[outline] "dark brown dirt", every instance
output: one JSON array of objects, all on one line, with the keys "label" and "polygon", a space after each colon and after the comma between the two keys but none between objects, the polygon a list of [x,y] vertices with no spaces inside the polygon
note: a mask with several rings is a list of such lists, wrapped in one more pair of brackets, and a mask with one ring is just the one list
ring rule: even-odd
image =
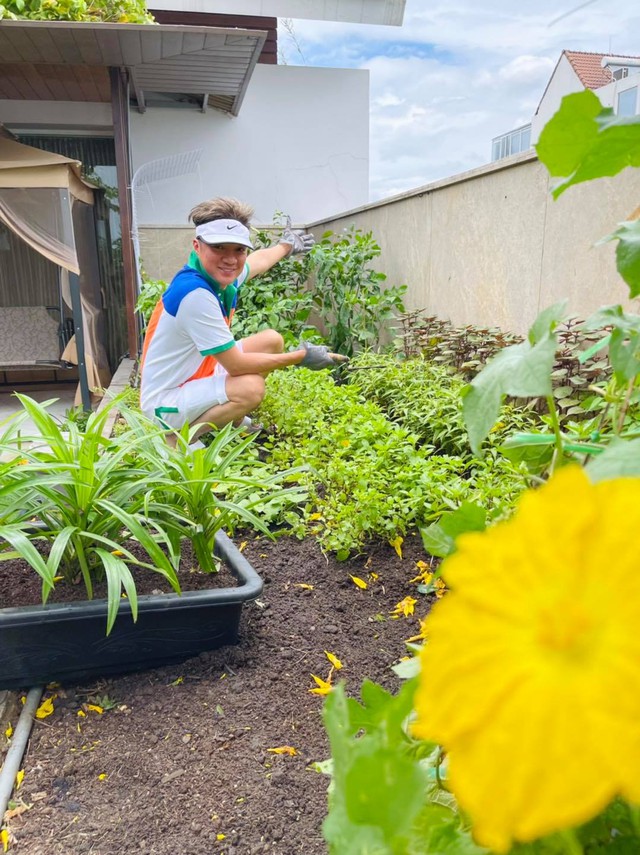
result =
[{"label": "dark brown dirt", "polygon": [[[421,597],[409,580],[417,574],[416,562],[425,558],[418,536],[405,538],[402,561],[390,546],[376,543],[366,554],[343,564],[323,555],[314,540],[249,540],[244,553],[266,582],[262,597],[243,609],[240,643],[173,666],[87,685],[52,688],[54,714],[36,722],[24,761],[24,781],[14,798],[20,814],[7,819],[14,852],[29,855],[127,855],[134,852],[149,855],[253,855],[259,853],[319,855],[328,852],[321,833],[329,779],[310,767],[329,756],[328,742],[321,720],[322,698],[311,693],[312,673],[327,679],[331,666],[324,651],[334,653],[345,665],[333,678],[344,680],[349,693],[355,697],[365,676],[393,689],[399,682],[389,667],[407,653],[403,641],[416,633],[432,598]],[[391,619],[392,607],[410,593],[418,599],[415,615]],[[367,590],[358,589],[349,574],[367,580]],[[293,756],[268,750],[285,746],[296,749]],[[105,707],[103,714],[87,708],[90,703]]]}]

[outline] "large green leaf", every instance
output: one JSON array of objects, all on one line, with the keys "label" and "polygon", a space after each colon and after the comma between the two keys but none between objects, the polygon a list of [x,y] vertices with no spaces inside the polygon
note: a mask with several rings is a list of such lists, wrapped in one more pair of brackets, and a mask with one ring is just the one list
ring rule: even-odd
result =
[{"label": "large green leaf", "polygon": [[505,348],[493,358],[464,391],[463,414],[472,450],[478,455],[480,444],[498,419],[501,403],[505,395],[516,397],[537,397],[551,394],[552,385],[550,376],[556,352],[556,337],[551,333],[533,346],[527,341]]},{"label": "large green leaf", "polygon": [[620,223],[617,230],[597,243],[601,243],[615,239],[619,241],[616,251],[616,265],[619,273],[629,287],[629,297],[634,298],[640,295],[640,220],[633,220],[626,222]]},{"label": "large green leaf", "polygon": [[640,477],[640,439],[624,440],[616,438],[612,440],[608,446],[600,455],[589,462],[586,467],[586,471],[591,481],[595,482],[623,477]]},{"label": "large green leaf", "polygon": [[558,111],[544,127],[536,147],[539,159],[547,168],[552,176],[565,179],[552,191],[555,198],[572,185],[598,178],[616,175],[628,166],[640,166],[640,117],[616,118],[610,108],[603,108],[597,96],[590,90],[565,96]]}]

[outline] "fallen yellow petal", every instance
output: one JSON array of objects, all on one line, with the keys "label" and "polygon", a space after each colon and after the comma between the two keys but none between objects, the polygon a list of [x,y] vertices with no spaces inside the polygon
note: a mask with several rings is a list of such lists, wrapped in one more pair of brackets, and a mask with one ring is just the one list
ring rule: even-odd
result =
[{"label": "fallen yellow petal", "polygon": [[43,701],[36,711],[36,718],[43,719],[51,715],[54,711],[53,701],[55,696],[53,696]]},{"label": "fallen yellow petal", "polygon": [[397,604],[391,612],[392,615],[397,616],[403,616],[407,617],[413,614],[417,600],[411,596],[407,596]]},{"label": "fallen yellow petal", "polygon": [[115,556],[122,556],[124,553],[120,550],[116,549],[111,551],[111,554]]},{"label": "fallen yellow petal", "polygon": [[238,548],[239,552],[242,552],[247,547],[248,543],[247,541],[242,541]]},{"label": "fallen yellow petal", "polygon": [[11,725],[9,725],[5,731],[5,735],[7,739],[10,739],[13,733],[13,729]]},{"label": "fallen yellow petal", "polygon": [[102,773],[98,775],[98,779],[101,780],[106,780],[108,776],[107,775],[106,773]]},{"label": "fallen yellow petal", "polygon": [[322,518],[322,514],[318,512],[315,512],[309,516],[309,521],[314,521],[321,520]]},{"label": "fallen yellow petal", "polygon": [[343,663],[332,653],[326,650],[324,652],[327,658],[334,668],[338,670],[342,669]]},{"label": "fallen yellow petal", "polygon": [[81,709],[77,711],[77,716],[82,717],[86,717],[86,712],[85,714],[84,710]]},{"label": "fallen yellow petal", "polygon": [[16,789],[18,789],[21,785],[24,778],[25,773],[23,769],[17,772],[15,781],[16,783]]},{"label": "fallen yellow petal", "polygon": [[216,835],[216,839],[219,841],[221,841],[225,839],[226,835],[223,833],[219,833]]},{"label": "fallen yellow petal", "polygon": [[393,547],[400,559],[402,559],[402,549],[403,537],[398,536],[394,539],[389,541],[389,544]]},{"label": "fallen yellow petal", "polygon": [[9,834],[7,828],[0,829],[0,841],[2,844],[2,850],[5,854],[8,850],[9,844]]},{"label": "fallen yellow petal", "polygon": [[272,748],[267,749],[268,752],[273,753],[279,755],[285,755],[294,756],[298,754],[297,750],[294,747],[285,745],[280,747]]},{"label": "fallen yellow petal", "polygon": [[87,710],[96,712],[101,715],[104,711],[104,710],[101,706],[93,704],[86,704],[86,708]]},{"label": "fallen yellow petal", "polygon": [[363,590],[367,588],[368,587],[367,582],[360,578],[361,577],[354,576],[350,574],[350,577],[356,586]]},{"label": "fallen yellow petal", "polygon": [[311,674],[312,679],[316,682],[316,687],[309,689],[309,692],[320,695],[326,695],[332,691],[332,685],[330,680],[326,681],[314,674]]},{"label": "fallen yellow petal", "polygon": [[312,584],[304,583],[296,583],[295,582],[294,587],[298,587],[305,590],[314,590],[314,586]]}]

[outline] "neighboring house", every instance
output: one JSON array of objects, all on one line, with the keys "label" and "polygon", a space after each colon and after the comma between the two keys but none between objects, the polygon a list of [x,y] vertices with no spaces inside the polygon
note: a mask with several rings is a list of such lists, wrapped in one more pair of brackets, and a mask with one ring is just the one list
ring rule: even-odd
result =
[{"label": "neighboring house", "polygon": [[640,56],[618,56],[596,53],[564,50],[561,55],[547,84],[535,114],[530,124],[514,130],[493,139],[492,144],[492,161],[527,150],[536,143],[544,126],[560,107],[561,100],[565,95],[589,89],[595,92],[605,107],[611,107],[617,115],[626,116],[637,115],[640,111],[639,89],[640,85]]},{"label": "neighboring house", "polygon": [[[81,160],[92,180],[104,189],[98,204],[98,237],[108,353],[112,369],[123,354],[137,355],[140,336],[134,310],[137,293],[137,260],[131,235],[137,225],[157,226],[185,225],[190,208],[202,199],[220,195],[233,195],[255,205],[257,223],[268,223],[279,210],[300,224],[368,202],[369,160],[369,86],[368,71],[277,65],[277,18],[311,17],[315,19],[401,26],[405,0],[263,0],[162,0],[149,4],[158,25],[74,23],[42,21],[0,21],[0,122],[21,142]],[[58,273],[38,267],[37,283],[43,306],[52,303],[58,288]],[[26,247],[22,258],[13,257],[12,266],[32,278],[33,262]],[[131,186],[136,188],[135,212],[131,200]]]}]

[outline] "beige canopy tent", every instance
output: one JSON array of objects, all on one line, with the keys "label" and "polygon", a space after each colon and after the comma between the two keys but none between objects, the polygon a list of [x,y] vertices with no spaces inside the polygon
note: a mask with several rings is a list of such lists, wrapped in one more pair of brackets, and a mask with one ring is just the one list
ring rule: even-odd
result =
[{"label": "beige canopy tent", "polygon": [[[79,365],[81,403],[87,410],[90,406],[90,392],[103,388],[109,382],[107,357],[100,333],[102,306],[93,213],[93,187],[82,180],[79,162],[66,157],[21,144],[13,140],[0,137],[0,222],[31,247],[60,268],[60,291],[62,299],[72,311],[75,334],[59,358]],[[20,282],[11,284],[12,293],[8,294],[1,313],[14,332],[21,318],[18,309],[24,309],[25,328],[44,316],[34,311],[42,307],[20,307]],[[18,361],[25,361],[22,353]]]}]

